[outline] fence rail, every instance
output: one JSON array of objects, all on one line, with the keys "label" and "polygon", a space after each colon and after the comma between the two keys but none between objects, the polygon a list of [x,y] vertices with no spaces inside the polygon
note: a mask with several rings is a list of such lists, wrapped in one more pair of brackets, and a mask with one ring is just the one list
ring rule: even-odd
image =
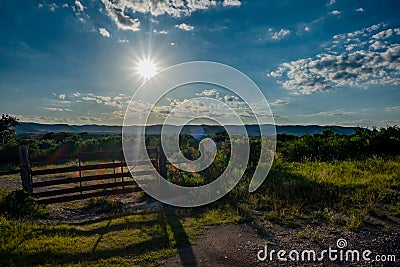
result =
[{"label": "fence rail", "polygon": [[122,189],[115,189],[104,191],[90,192],[83,194],[79,194],[63,196],[59,196],[54,198],[40,199],[37,201],[43,204],[50,204],[66,202],[78,200],[88,199],[88,198],[104,196],[124,194],[137,192],[142,190],[138,187],[130,187],[132,188],[127,188],[123,191]]},{"label": "fence rail", "polygon": [[[123,170],[127,165],[121,150],[115,151],[80,153],[82,157],[89,155],[93,156],[97,155],[104,160],[104,155],[113,155],[113,163],[108,162],[99,164],[81,165],[81,158],[74,158],[78,160],[78,166],[61,167],[49,169],[44,169],[32,170],[27,147],[24,146],[19,148],[20,160],[20,170],[23,187],[30,195],[34,197],[41,203],[47,204],[64,202],[85,199],[97,196],[104,196],[108,195],[129,193],[141,191],[140,187],[136,183],[131,177],[136,176],[144,176],[153,173],[148,170],[139,170],[131,172]],[[160,153],[160,149],[153,148],[147,149],[147,153],[152,153],[155,164],[162,175],[166,175],[165,158],[164,153]],[[77,172],[80,176],[61,178],[51,178],[43,180],[35,181],[40,176],[71,173]],[[106,170],[113,171],[113,173],[84,175],[84,171],[93,171],[96,170]],[[143,165],[145,161],[138,161],[135,167]],[[119,157],[119,161],[115,162],[115,157]],[[55,186],[61,186],[58,188],[50,188]],[[125,180],[125,178],[131,178],[130,180]],[[93,182],[90,184],[81,184]],[[70,186],[65,189],[64,186]],[[137,153],[139,151],[131,151]]]},{"label": "fence rail", "polygon": [[0,176],[8,175],[19,174],[21,170],[19,169],[15,169],[17,170],[2,171],[0,172]]},{"label": "fence rail", "polygon": [[64,189],[50,190],[52,191],[37,192],[32,194],[33,197],[40,198],[54,196],[67,194],[76,193],[80,193],[84,191],[91,191],[99,189],[106,189],[116,187],[128,186],[131,185],[136,186],[136,183],[133,181],[125,181],[123,182],[115,182],[104,184],[97,184],[79,187],[76,187]]},{"label": "fence rail", "polygon": [[[75,183],[82,182],[96,181],[109,179],[116,178],[128,177],[132,177],[131,173],[129,172],[123,172],[125,173],[107,174],[101,174],[97,175],[87,176],[68,178],[55,179],[51,180],[35,182],[32,183],[32,187],[35,188],[45,187],[58,185]],[[134,176],[141,176],[146,175],[151,173],[148,171],[137,171],[133,173],[136,175]]]}]

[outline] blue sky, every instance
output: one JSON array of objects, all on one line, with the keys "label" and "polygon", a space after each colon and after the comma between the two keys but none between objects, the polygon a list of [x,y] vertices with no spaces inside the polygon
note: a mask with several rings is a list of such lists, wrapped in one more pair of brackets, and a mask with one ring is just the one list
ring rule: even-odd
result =
[{"label": "blue sky", "polygon": [[[0,113],[10,113],[25,121],[52,123],[121,125],[128,101],[144,79],[136,71],[137,62],[148,57],[161,69],[180,63],[195,60],[208,60],[227,64],[245,73],[258,85],[269,102],[277,124],[317,124],[324,125],[373,126],[400,125],[400,21],[398,1],[269,1],[157,0],[131,1],[127,0],[19,1],[3,0],[0,12]],[[176,104],[196,95],[218,96],[222,101],[233,102],[229,93],[222,90],[215,94],[211,84],[189,89],[183,89],[168,97],[155,111],[166,111]]]}]

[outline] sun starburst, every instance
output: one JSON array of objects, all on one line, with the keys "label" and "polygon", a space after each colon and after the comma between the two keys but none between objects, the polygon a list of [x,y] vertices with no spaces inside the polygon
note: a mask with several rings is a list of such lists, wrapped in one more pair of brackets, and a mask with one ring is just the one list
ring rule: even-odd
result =
[{"label": "sun starburst", "polygon": [[152,78],[157,72],[157,65],[152,61],[148,59],[142,59],[137,63],[136,72],[146,80]]}]

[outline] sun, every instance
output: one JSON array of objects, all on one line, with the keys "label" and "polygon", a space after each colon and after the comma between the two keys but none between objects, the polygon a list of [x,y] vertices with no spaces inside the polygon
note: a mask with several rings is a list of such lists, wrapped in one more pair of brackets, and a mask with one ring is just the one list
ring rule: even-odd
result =
[{"label": "sun", "polygon": [[148,59],[143,59],[138,62],[136,67],[137,73],[145,79],[147,80],[148,79],[152,78],[157,72],[157,68],[156,64],[152,61]]}]

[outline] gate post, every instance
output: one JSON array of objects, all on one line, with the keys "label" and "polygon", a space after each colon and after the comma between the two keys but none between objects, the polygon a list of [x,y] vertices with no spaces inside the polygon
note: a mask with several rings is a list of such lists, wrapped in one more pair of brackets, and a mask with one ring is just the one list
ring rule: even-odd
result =
[{"label": "gate post", "polygon": [[22,182],[23,189],[28,192],[29,195],[32,195],[33,189],[32,191],[32,186],[31,171],[28,153],[28,149],[26,145],[22,146],[19,146],[19,152],[20,170],[20,174]]},{"label": "gate post", "polygon": [[163,176],[166,180],[167,178],[167,174],[166,157],[162,146],[160,145],[159,149],[158,158],[158,164],[159,170],[158,170],[161,176]]}]

